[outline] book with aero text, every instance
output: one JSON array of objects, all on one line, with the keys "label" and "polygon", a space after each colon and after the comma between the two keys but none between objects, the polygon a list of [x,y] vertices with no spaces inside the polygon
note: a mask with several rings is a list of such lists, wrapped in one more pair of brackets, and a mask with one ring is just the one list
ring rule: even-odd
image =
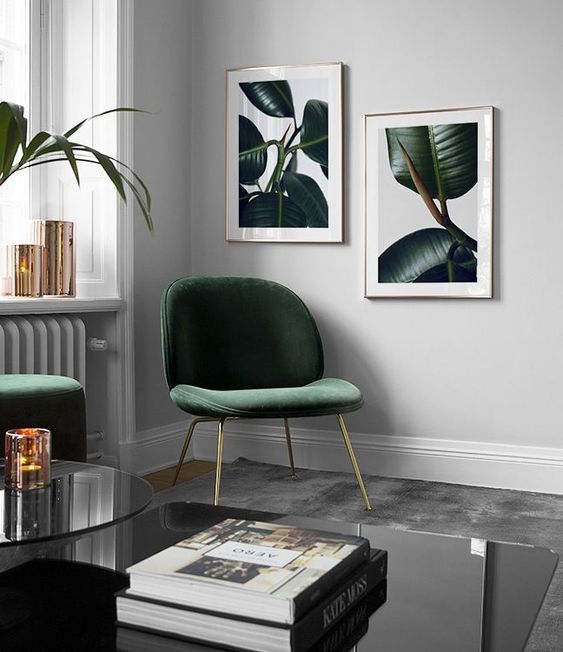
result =
[{"label": "book with aero text", "polygon": [[195,607],[188,607],[132,594],[130,590],[123,590],[116,594],[116,608],[118,625],[141,632],[137,635],[121,632],[124,639],[139,639],[139,649],[143,649],[142,641],[149,645],[151,634],[177,638],[184,641],[200,641],[247,652],[307,652],[313,648],[327,652],[341,649],[342,642],[355,632],[359,637],[367,628],[367,618],[386,600],[387,552],[382,550],[372,550],[369,561],[363,563],[349,574],[337,587],[293,625],[287,625],[227,615]]},{"label": "book with aero text", "polygon": [[234,519],[226,519],[126,569],[130,577],[129,594],[241,617],[285,624],[292,624],[336,588],[339,582],[357,566],[368,559],[370,551],[368,539],[352,535],[327,532],[274,523]]}]

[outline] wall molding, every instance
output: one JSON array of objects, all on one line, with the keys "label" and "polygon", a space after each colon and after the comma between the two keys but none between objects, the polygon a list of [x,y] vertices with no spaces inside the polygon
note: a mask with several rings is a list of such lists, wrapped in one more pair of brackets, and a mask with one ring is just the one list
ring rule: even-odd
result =
[{"label": "wall molding", "polygon": [[[550,448],[428,438],[350,433],[356,455],[363,473],[393,477],[407,478],[548,493],[563,494],[563,448]],[[224,461],[229,462],[241,456],[258,461],[288,465],[283,425],[265,425],[250,421],[227,422],[224,446]],[[142,474],[176,464],[188,421],[137,433],[137,442],[127,443],[122,451],[131,465],[129,470]],[[339,431],[292,428],[292,440],[296,465],[313,469],[352,472]],[[198,425],[186,459],[215,460],[216,428],[212,422]]]},{"label": "wall molding", "polygon": [[[176,464],[187,429],[190,420],[186,420],[147,430],[137,432],[136,440],[122,440],[119,444],[119,452],[120,468],[127,471],[141,475],[147,474]],[[193,458],[191,445],[186,460]]]},{"label": "wall molding", "polygon": [[[117,264],[117,282],[123,304],[116,316],[116,323],[121,363],[118,370],[119,374],[120,398],[118,412],[119,417],[118,444],[134,441],[136,433],[135,391],[135,377],[134,306],[134,225],[135,211],[132,197],[126,203],[118,200],[117,211],[118,222],[117,245],[119,253]],[[121,0],[117,5],[117,84],[118,106],[134,106],[134,7],[133,0]],[[134,161],[134,127],[132,113],[120,113],[118,117],[118,154],[117,158],[132,166]],[[122,460],[118,454],[120,465]]]}]

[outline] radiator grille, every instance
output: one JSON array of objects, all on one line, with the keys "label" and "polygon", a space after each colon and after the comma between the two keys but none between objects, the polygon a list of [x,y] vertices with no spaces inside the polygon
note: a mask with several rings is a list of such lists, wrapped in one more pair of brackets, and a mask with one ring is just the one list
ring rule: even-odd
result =
[{"label": "radiator grille", "polygon": [[9,374],[21,373],[52,374],[76,378],[85,389],[86,373],[86,330],[83,320],[76,315],[61,315],[21,316],[0,316],[0,373]]}]

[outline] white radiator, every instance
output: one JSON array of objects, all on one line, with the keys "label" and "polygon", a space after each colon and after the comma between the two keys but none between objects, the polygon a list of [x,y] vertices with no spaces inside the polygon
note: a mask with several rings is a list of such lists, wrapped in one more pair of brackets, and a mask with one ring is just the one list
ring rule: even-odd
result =
[{"label": "white radiator", "polygon": [[56,315],[0,316],[0,374],[54,374],[76,378],[85,389],[86,375],[86,331],[84,321],[76,315]]}]

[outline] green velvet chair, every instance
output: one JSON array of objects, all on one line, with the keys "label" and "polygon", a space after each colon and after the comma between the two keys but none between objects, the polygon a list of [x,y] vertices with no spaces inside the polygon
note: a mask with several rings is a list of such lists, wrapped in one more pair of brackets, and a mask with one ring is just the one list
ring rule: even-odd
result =
[{"label": "green velvet chair", "polygon": [[[0,374],[0,432],[3,440],[3,434],[7,429],[30,427],[40,427],[49,429],[52,434],[51,449],[53,458],[85,462],[87,457],[86,413],[84,392],[80,383],[72,378],[55,375],[29,374]],[[0,456],[4,456],[3,449]]]},{"label": "green velvet chair", "polygon": [[218,421],[217,457],[214,498],[214,504],[219,504],[224,426],[229,419],[283,419],[292,475],[295,476],[289,424],[289,418],[335,415],[366,507],[371,508],[342,414],[359,409],[363,403],[362,393],[352,384],[339,378],[323,378],[324,361],[322,343],[314,320],[301,299],[289,289],[275,282],[254,278],[232,277],[188,277],[173,281],[163,294],[161,308],[161,325],[164,369],[172,400],[180,409],[196,417],[190,424],[183,446],[173,482],[175,484],[196,425],[208,421]]}]

